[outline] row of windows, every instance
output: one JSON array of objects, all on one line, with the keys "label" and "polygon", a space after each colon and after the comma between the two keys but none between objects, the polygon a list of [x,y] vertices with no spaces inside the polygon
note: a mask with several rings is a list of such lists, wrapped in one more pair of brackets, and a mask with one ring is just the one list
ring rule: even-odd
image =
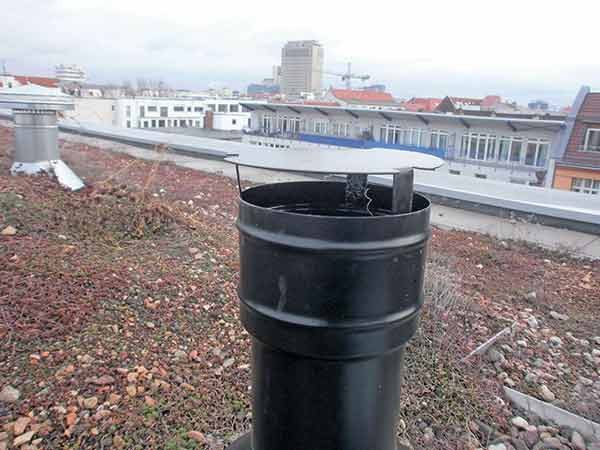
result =
[{"label": "row of windows", "polygon": [[[423,147],[432,146],[433,141],[428,144],[426,141],[426,130],[418,128],[410,128],[408,129],[393,125],[388,125],[380,128],[380,142],[391,144],[398,144]],[[439,130],[435,130],[435,144],[440,145],[440,136],[441,134],[445,136],[442,140],[443,147],[434,147],[437,148],[447,148],[447,138],[448,134]]]},{"label": "row of windows", "polygon": [[226,113],[229,112],[234,113],[240,112],[240,105],[236,104],[207,104],[207,109],[214,112]]},{"label": "row of windows", "polygon": [[580,178],[573,178],[572,181],[571,190],[577,192],[588,194],[596,195],[600,195],[600,180],[596,180]]},{"label": "row of windows", "polygon": [[549,154],[550,145],[549,140],[533,138],[526,139],[522,137],[514,136],[497,136],[492,134],[480,133],[469,133],[462,136],[460,154],[461,158],[483,161],[490,161],[511,162],[530,166],[541,167],[545,167]]},{"label": "row of windows", "polygon": [[[262,122],[262,131],[269,133],[277,132],[286,133],[298,133],[307,131],[307,125],[306,121],[296,116],[281,116],[277,117],[264,115]],[[351,128],[350,124],[337,122],[331,123],[325,120],[315,120],[308,123],[308,132],[323,135],[331,134],[332,136],[346,137],[351,137]]]},{"label": "row of windows", "polygon": [[[162,128],[181,127],[186,128],[190,127],[201,128],[202,126],[202,121],[196,120],[187,119],[173,120],[154,119],[148,120],[138,121],[138,128]],[[131,122],[129,119],[126,124],[127,128],[131,128]]]},{"label": "row of windows", "polygon": [[[187,105],[187,107],[179,105],[180,106],[173,106],[172,108],[174,113],[189,112],[194,112],[199,113],[203,112],[203,107],[199,106],[192,107]],[[146,116],[146,112],[151,113],[155,113],[159,111],[159,107],[155,106],[143,106],[143,105],[139,107],[139,116],[143,118]],[[169,107],[167,106],[160,106],[160,117],[168,117]],[[126,113],[127,117],[131,117],[131,106],[127,104],[126,109]]]}]

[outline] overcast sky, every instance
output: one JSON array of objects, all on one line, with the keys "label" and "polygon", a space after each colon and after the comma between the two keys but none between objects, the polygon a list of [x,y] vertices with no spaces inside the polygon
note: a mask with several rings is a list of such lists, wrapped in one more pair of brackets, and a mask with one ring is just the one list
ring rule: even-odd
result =
[{"label": "overcast sky", "polygon": [[[20,0],[13,2],[3,1],[0,14],[0,59],[5,60],[9,73],[52,75],[55,63],[78,64],[85,68],[90,82],[120,82],[140,77],[160,79],[173,87],[196,89],[223,86],[239,89],[270,76],[272,65],[280,63],[280,50],[287,39],[317,39],[325,46],[325,70],[343,71],[347,61],[352,61],[354,71],[371,74],[371,82],[384,83],[398,97],[425,96],[479,96],[494,94],[521,101],[542,97],[560,105],[570,103],[582,83],[600,89],[600,55],[598,51],[600,2],[587,0],[554,1],[520,0],[484,1],[365,1],[298,0],[294,1],[142,0]],[[325,77],[325,86],[341,84],[335,77]]]}]

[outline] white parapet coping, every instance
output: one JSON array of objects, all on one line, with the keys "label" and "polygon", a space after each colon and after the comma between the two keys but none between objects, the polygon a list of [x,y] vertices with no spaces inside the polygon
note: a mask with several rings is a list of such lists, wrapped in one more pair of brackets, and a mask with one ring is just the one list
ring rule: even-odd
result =
[{"label": "white parapet coping", "polygon": [[[415,191],[472,204],[513,211],[526,215],[536,215],[549,217],[568,222],[577,222],[589,225],[587,229],[600,226],[600,197],[573,192],[541,187],[535,187],[490,180],[485,180],[433,171],[417,171],[415,173]],[[132,145],[157,146],[165,145],[174,150],[202,157],[222,159],[233,153],[240,153],[249,148],[256,150],[254,145],[214,139],[138,129],[132,129],[88,123],[82,123],[71,120],[59,121],[59,129],[70,133],[81,134],[127,143]],[[371,180],[385,184],[391,184],[391,177],[375,176]]]}]

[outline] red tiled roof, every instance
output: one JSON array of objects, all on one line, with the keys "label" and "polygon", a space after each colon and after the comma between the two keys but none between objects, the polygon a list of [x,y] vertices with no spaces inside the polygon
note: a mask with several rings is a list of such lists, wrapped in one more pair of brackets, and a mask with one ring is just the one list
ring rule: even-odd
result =
[{"label": "red tiled roof", "polygon": [[501,101],[501,97],[496,95],[489,95],[485,97],[484,97],[481,102],[481,107],[484,108],[490,108],[500,103]]},{"label": "red tiled roof", "polygon": [[21,84],[33,84],[45,87],[55,88],[58,87],[58,79],[54,78],[43,77],[31,76],[21,76],[15,75],[14,78]]},{"label": "red tiled roof", "polygon": [[404,107],[409,111],[417,112],[420,111],[430,112],[434,110],[441,103],[442,99],[436,98],[418,98],[414,97],[404,103]]},{"label": "red tiled roof", "polygon": [[373,91],[341,89],[331,89],[332,95],[339,100],[364,102],[365,103],[371,102],[382,103],[394,103],[395,101],[393,97],[390,93]]}]

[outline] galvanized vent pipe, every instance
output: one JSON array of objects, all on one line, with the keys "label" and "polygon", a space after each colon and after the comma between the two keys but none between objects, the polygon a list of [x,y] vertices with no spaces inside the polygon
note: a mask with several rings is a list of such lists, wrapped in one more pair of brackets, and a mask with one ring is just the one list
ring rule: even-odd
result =
[{"label": "galvanized vent pipe", "polygon": [[80,189],[85,186],[82,181],[60,158],[58,143],[57,112],[73,109],[74,105],[72,98],[56,89],[29,84],[21,87],[0,90],[0,108],[12,109],[15,126],[15,145],[14,158],[10,173],[17,174],[21,173],[31,175],[44,172],[54,175],[60,184],[72,190]]},{"label": "galvanized vent pipe", "polygon": [[[347,182],[313,181],[263,185],[241,191],[238,225],[240,236],[240,312],[242,323],[252,337],[252,431],[235,441],[227,450],[395,450],[404,347],[416,330],[423,298],[423,281],[427,242],[430,235],[430,203],[425,197],[413,193],[413,166],[433,170],[443,163],[438,158],[396,151],[344,151],[325,156],[286,150],[284,156],[261,150],[259,155],[250,152],[226,159],[235,164],[282,170],[321,173],[347,174]],[[392,187],[368,185],[368,173],[389,174],[394,178]]]}]

